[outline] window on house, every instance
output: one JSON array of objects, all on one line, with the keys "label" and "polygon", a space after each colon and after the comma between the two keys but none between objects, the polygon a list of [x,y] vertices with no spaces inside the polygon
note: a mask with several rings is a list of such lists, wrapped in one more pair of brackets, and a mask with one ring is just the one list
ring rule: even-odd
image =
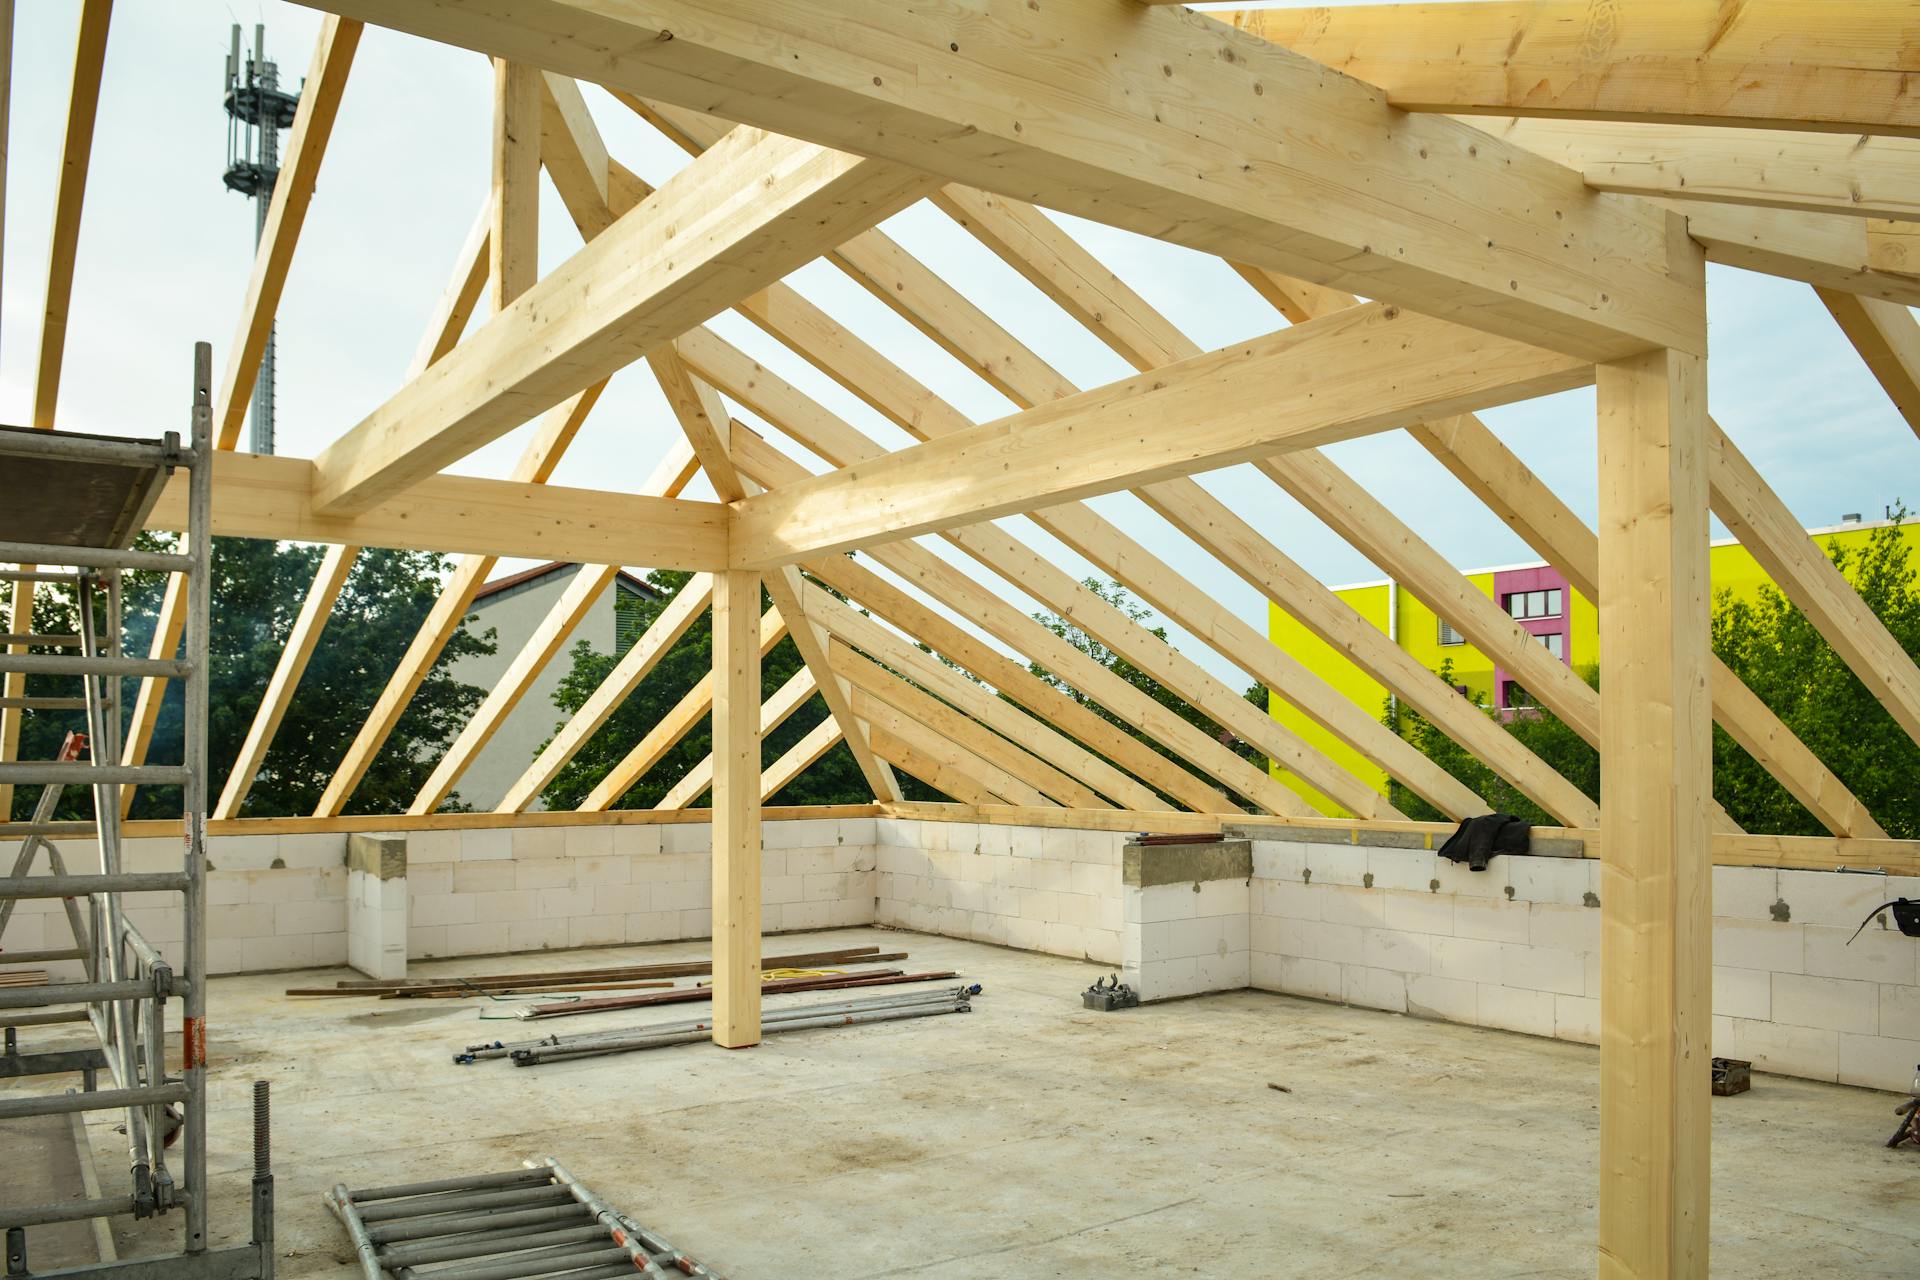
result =
[{"label": "window on house", "polygon": [[1506,600],[1507,611],[1516,620],[1561,617],[1563,606],[1563,592],[1557,588],[1508,593]]},{"label": "window on house", "polygon": [[1553,657],[1564,660],[1564,640],[1563,633],[1553,632],[1554,633],[1536,634],[1535,639],[1544,646]]},{"label": "window on house", "polygon": [[615,609],[615,636],[616,658],[624,655],[645,631],[648,601],[638,593],[620,587],[616,590]]},{"label": "window on house", "polygon": [[1507,680],[1502,682],[1502,706],[1507,710],[1534,709],[1536,705],[1530,694],[1517,681]]},{"label": "window on house", "polygon": [[1438,645],[1443,646],[1459,646],[1465,643],[1464,638],[1445,619],[1439,619],[1438,624]]}]

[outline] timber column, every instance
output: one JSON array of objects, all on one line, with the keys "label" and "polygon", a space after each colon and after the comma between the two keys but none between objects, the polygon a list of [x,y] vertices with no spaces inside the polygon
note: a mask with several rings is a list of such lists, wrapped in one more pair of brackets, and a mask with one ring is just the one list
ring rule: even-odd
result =
[{"label": "timber column", "polygon": [[1704,357],[1662,348],[1598,367],[1602,810],[1601,1107],[1598,1274],[1602,1277],[1705,1277],[1708,1273],[1711,1014],[1711,731],[1709,677],[1707,418]]},{"label": "timber column", "polygon": [[731,570],[714,574],[712,657],[713,664],[712,751],[712,860],[713,1041],[723,1047],[738,1048],[757,1044],[761,1037],[761,816],[759,786],[761,769],[760,720],[760,578],[756,572]]}]

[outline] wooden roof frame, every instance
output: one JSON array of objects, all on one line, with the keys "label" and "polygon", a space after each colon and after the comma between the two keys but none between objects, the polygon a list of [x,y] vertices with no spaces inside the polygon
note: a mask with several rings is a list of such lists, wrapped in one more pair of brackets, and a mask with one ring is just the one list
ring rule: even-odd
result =
[{"label": "wooden roof frame", "polygon": [[[950,15],[882,0],[836,0],[833,22],[795,1],[307,0],[327,11],[215,406],[220,447],[232,450],[366,21],[464,47],[493,60],[492,182],[403,386],[313,459],[225,456],[216,470],[215,532],[329,544],[214,816],[237,819],[362,545],[455,552],[456,569],[307,823],[332,825],[499,557],[581,561],[580,573],[395,823],[426,823],[622,563],[685,568],[696,575],[484,821],[549,822],[526,809],[684,632],[710,613],[715,666],[588,796],[576,821],[607,810],[692,727],[711,716],[715,747],[648,820],[679,820],[710,789],[715,861],[715,1039],[734,1046],[758,1039],[759,830],[764,802],[843,739],[883,812],[905,813],[896,768],[991,819],[1204,827],[1253,808],[1270,823],[1407,825],[1385,798],[992,521],[1025,515],[1451,817],[1485,812],[1484,804],[1081,500],[1126,489],[1568,825],[1593,833],[1604,863],[1600,1254],[1605,1275],[1662,1276],[1705,1272],[1709,874],[1713,862],[1920,869],[1920,841],[1892,841],[1840,780],[1707,650],[1706,519],[1718,514],[1908,733],[1920,740],[1920,672],[1706,411],[1704,264],[1713,260],[1809,283],[1907,422],[1920,432],[1920,117],[1906,92],[1920,19],[1894,0],[1812,11],[1802,0],[1684,1],[1632,8],[1534,0],[1196,14],[1170,5],[1050,0],[1009,28],[992,8]],[[1246,460],[1505,665],[1609,761],[1598,805],[1458,699],[1191,477]],[[1604,681],[1596,696],[1315,446],[1403,429],[1600,608]],[[876,224],[926,198],[1134,368],[1131,378],[1078,388]],[[1285,329],[1204,352],[1036,207],[1039,203],[1220,256],[1288,319]],[[32,422],[53,426],[111,4],[84,0],[57,204]],[[831,262],[1017,406],[998,421],[975,423],[781,281],[816,257]],[[638,495],[548,484],[611,376],[647,363],[684,435]],[[1600,526],[1590,530],[1475,417],[1478,409],[1584,384],[1598,388]],[[1716,720],[1830,831],[1825,841],[1738,833],[1712,801],[1708,743]],[[1257,768],[1078,652],[969,570],[915,541],[930,534],[1082,628],[1271,759]],[[704,326],[731,308],[917,440],[892,453]],[[693,157],[656,191],[609,153],[577,80],[598,82]],[[543,273],[536,249],[540,173],[554,184],[586,247]],[[445,476],[447,465],[536,417],[535,436],[507,481]],[[778,762],[762,762],[761,740],[818,693],[827,716]],[[789,634],[805,661],[782,689],[760,698],[759,659]],[[144,756],[164,683],[142,683],[125,759]],[[163,599],[154,655],[175,647],[185,601],[176,586]],[[0,759],[16,753],[20,713],[0,710]],[[18,593],[9,630],[24,633],[32,592]],[[718,500],[681,497],[697,470]],[[484,290],[494,316],[464,334]],[[177,494],[152,523],[178,527]]]}]

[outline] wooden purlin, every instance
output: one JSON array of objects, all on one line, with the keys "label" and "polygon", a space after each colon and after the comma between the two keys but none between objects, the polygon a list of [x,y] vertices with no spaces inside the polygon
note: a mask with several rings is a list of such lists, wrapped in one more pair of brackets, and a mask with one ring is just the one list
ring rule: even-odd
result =
[{"label": "wooden purlin", "polygon": [[1894,234],[1894,228],[1912,229],[1914,225],[1845,216],[1702,202],[1672,206],[1685,216],[1689,236],[1704,248],[1708,261],[1808,283],[1823,288],[1910,306],[1920,306],[1920,253],[1912,252],[1912,236]]},{"label": "wooden purlin", "polygon": [[[1259,264],[1523,340],[1553,344],[1592,361],[1662,345],[1704,351],[1704,302],[1675,277],[1668,254],[1683,233],[1645,201],[1591,199],[1576,173],[1448,119],[1399,113],[1375,90],[1199,15],[1093,0],[1023,7],[1016,22],[986,11],[966,22],[964,44],[950,13],[882,0],[837,0],[830,25],[809,5],[718,6],[675,0],[611,9],[595,0],[326,0],[336,11],[497,56],[537,59],[548,69],[918,168],[1210,252],[1238,251]],[[1231,121],[1231,128],[1196,128],[1198,121]]]},{"label": "wooden purlin", "polygon": [[1920,220],[1920,140],[1897,138],[1563,119],[1474,117],[1467,122],[1580,172],[1590,188],[1692,203],[1706,201],[1868,218]]},{"label": "wooden purlin", "polygon": [[1566,117],[1920,136],[1920,112],[1908,88],[1920,39],[1920,16],[1900,0],[1852,0],[1841,6],[1814,0],[1666,0],[1650,5],[1593,4],[1586,0],[1498,0],[1488,3],[1373,4],[1349,7],[1271,8],[1215,12],[1211,15],[1381,88],[1390,103],[1407,111]]}]

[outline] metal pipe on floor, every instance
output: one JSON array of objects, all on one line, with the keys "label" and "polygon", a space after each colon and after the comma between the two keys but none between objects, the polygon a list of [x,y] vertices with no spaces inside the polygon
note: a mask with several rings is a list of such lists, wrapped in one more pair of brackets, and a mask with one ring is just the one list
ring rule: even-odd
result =
[{"label": "metal pipe on floor", "polygon": [[361,1219],[369,1225],[401,1219],[453,1213],[469,1213],[477,1210],[504,1207],[527,1207],[565,1201],[567,1197],[563,1190],[549,1186],[474,1193],[451,1193],[445,1196],[435,1196],[423,1201],[399,1201],[358,1207]]},{"label": "metal pipe on floor", "polygon": [[374,1201],[447,1192],[471,1191],[494,1187],[545,1184],[551,1180],[535,1170],[516,1170],[502,1173],[453,1178],[356,1190],[347,1193],[357,1205]]},{"label": "metal pipe on floor", "polygon": [[389,1267],[408,1267],[487,1256],[516,1250],[542,1248],[606,1238],[605,1233],[597,1224],[524,1234],[516,1231],[491,1233],[466,1239],[443,1242],[437,1240],[426,1244],[393,1246],[379,1251],[380,1260]]},{"label": "metal pipe on floor", "polygon": [[326,1203],[347,1231],[355,1249],[364,1280],[385,1280],[376,1254],[375,1245],[354,1207],[345,1184],[337,1184],[324,1195]]},{"label": "metal pipe on floor", "polygon": [[400,1220],[367,1229],[375,1243],[385,1244],[434,1236],[537,1223],[562,1221],[578,1217],[581,1211],[577,1205],[566,1204],[532,1209],[483,1211],[470,1216],[447,1220],[434,1218]]},{"label": "metal pipe on floor", "polygon": [[514,1280],[621,1262],[630,1272],[635,1265],[627,1247],[614,1243],[606,1231],[596,1229],[604,1244],[600,1247],[584,1249],[574,1245],[564,1245],[535,1251],[523,1257],[462,1267],[440,1268],[424,1274],[407,1269],[396,1269],[395,1274],[401,1280]]}]

